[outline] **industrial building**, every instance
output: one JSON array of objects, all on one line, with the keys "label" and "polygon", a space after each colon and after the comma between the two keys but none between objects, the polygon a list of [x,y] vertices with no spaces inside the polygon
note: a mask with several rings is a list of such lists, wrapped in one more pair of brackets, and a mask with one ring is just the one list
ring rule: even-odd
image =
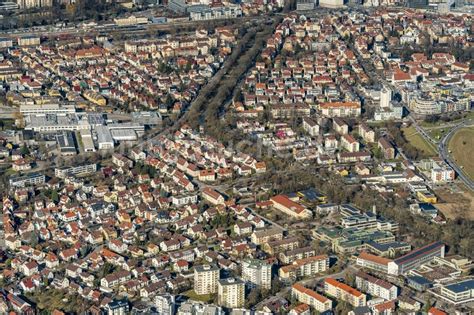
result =
[{"label": "industrial building", "polygon": [[65,114],[49,113],[44,114],[28,114],[24,116],[26,130],[32,130],[38,132],[50,132],[66,130],[74,131],[86,129],[90,129],[93,127],[105,124],[102,114],[94,113],[69,113]]},{"label": "industrial building", "polygon": [[65,105],[57,104],[20,104],[20,112],[24,115],[35,114],[39,115],[44,114],[44,115],[49,114],[72,114],[76,112],[76,109],[74,105],[70,105],[66,104]]},{"label": "industrial building", "polygon": [[56,134],[56,138],[61,155],[73,155],[77,154],[77,149],[75,139],[75,137],[73,133],[68,131],[63,131],[63,132],[57,135]]},{"label": "industrial building", "polygon": [[97,126],[95,129],[96,136],[98,148],[100,150],[106,150],[114,148],[114,142],[111,134],[109,129],[105,126]]},{"label": "industrial building", "polygon": [[94,152],[96,151],[92,136],[92,134],[90,130],[81,130],[80,133],[82,144],[84,152]]}]

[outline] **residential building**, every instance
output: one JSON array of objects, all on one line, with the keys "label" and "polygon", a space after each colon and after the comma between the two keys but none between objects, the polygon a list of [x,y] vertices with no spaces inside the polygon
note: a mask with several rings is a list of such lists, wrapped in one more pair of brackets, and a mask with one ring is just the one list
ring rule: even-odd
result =
[{"label": "residential building", "polygon": [[387,138],[383,137],[381,137],[378,141],[378,147],[382,152],[384,156],[385,159],[394,159],[395,157],[395,149],[393,145],[389,142]]},{"label": "residential building", "polygon": [[52,5],[52,0],[17,0],[17,2],[19,9],[27,9],[38,8],[51,7]]},{"label": "residential building", "polygon": [[108,315],[124,315],[128,314],[129,310],[129,303],[125,300],[114,300],[106,305],[105,308],[107,312]]},{"label": "residential building", "polygon": [[40,185],[45,183],[46,178],[44,174],[40,174],[34,173],[36,174],[29,174],[24,176],[12,177],[9,179],[9,183],[10,187],[23,187],[33,185]]},{"label": "residential building", "polygon": [[354,307],[365,306],[366,304],[366,295],[355,289],[349,286],[334,279],[330,278],[326,278],[324,281],[325,292],[329,295],[348,303]]},{"label": "residential building", "polygon": [[397,298],[398,294],[398,288],[394,285],[384,280],[375,277],[361,271],[356,274],[356,287],[363,292],[365,292],[370,295],[382,298],[386,300],[393,300]]},{"label": "residential building", "polygon": [[338,133],[342,135],[348,134],[349,132],[349,127],[343,119],[336,117],[337,118],[333,118],[333,129]]},{"label": "residential building", "polygon": [[164,294],[162,294],[156,295],[154,301],[156,309],[159,315],[174,315],[175,313],[175,297],[172,295],[168,293]]},{"label": "residential building", "polygon": [[222,195],[217,191],[211,188],[207,187],[206,187],[202,190],[202,194],[201,194],[203,199],[214,205],[223,204],[224,204],[225,200],[223,195]]},{"label": "residential building", "polygon": [[319,135],[319,131],[320,129],[318,124],[312,119],[308,117],[304,117],[303,120],[303,129],[307,132],[312,136],[315,137]]},{"label": "residential building", "polygon": [[359,134],[366,142],[371,143],[375,142],[375,132],[369,127],[366,124],[362,123],[359,126],[358,131],[359,129]]},{"label": "residential building", "polygon": [[326,255],[317,255],[319,256],[314,256],[295,260],[291,265],[284,266],[279,269],[279,274],[280,278],[285,279],[300,277],[313,276],[318,273],[326,271],[329,267],[329,257]]},{"label": "residential building", "polygon": [[220,270],[217,266],[209,265],[199,265],[194,267],[194,289],[196,293],[200,295],[216,293],[217,291],[218,280],[220,276]]},{"label": "residential building", "polygon": [[225,278],[227,279],[222,279],[218,281],[218,305],[229,308],[239,308],[244,306],[245,300],[245,284],[242,280],[234,278]]},{"label": "residential building", "polygon": [[341,138],[341,146],[348,151],[353,153],[354,152],[358,152],[360,147],[360,145],[358,141],[352,136],[348,134],[343,134]]},{"label": "residential building", "polygon": [[330,102],[328,103],[323,103],[319,105],[322,115],[328,117],[356,117],[360,116],[361,112],[361,107],[360,103],[354,102]]},{"label": "residential building", "polygon": [[292,286],[291,292],[292,296],[296,298],[300,302],[304,303],[310,306],[320,313],[323,313],[332,309],[332,301],[326,297],[315,292],[315,291],[306,288],[300,284],[298,282]]},{"label": "residential building", "polygon": [[97,170],[97,164],[93,163],[92,164],[88,164],[77,166],[67,167],[55,168],[55,176],[59,178],[65,178],[69,176],[80,175],[86,175],[95,173]]},{"label": "residential building", "polygon": [[277,227],[271,227],[273,228],[266,229],[256,230],[252,233],[251,237],[251,241],[255,244],[258,245],[262,245],[269,242],[270,241],[278,240],[282,240],[283,238],[283,230]]},{"label": "residential building", "polygon": [[[36,36],[22,36],[24,37],[19,37],[17,41],[19,46],[35,46],[40,44],[40,37]],[[41,3],[41,0],[40,1],[36,0],[32,0],[34,4],[38,2]],[[24,5],[28,5],[30,4],[26,4]],[[30,0],[25,0],[28,1]],[[24,0],[20,0],[22,1]],[[49,0],[45,0],[47,1]]]},{"label": "residential building", "polygon": [[246,259],[242,261],[242,280],[246,281],[249,287],[259,287],[267,290],[271,288],[272,278],[272,272],[273,264],[263,260],[253,259]]}]

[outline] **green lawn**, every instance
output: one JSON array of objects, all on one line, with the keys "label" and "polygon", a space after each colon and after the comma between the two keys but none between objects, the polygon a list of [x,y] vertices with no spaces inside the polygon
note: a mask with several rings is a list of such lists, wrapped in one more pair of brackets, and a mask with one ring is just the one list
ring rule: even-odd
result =
[{"label": "green lawn", "polygon": [[457,131],[451,139],[448,145],[449,150],[451,151],[451,155],[455,161],[463,170],[465,174],[474,180],[474,126],[469,128],[464,128]]},{"label": "green lawn", "polygon": [[199,301],[203,302],[208,303],[212,302],[213,298],[213,296],[212,294],[202,295],[198,295],[194,290],[190,290],[185,292],[182,294],[192,300]]},{"label": "green lawn", "polygon": [[404,136],[409,143],[418,149],[423,152],[428,156],[436,156],[437,154],[436,148],[432,144],[427,141],[416,131],[415,127],[411,126],[407,128],[402,128],[402,131]]},{"label": "green lawn", "polygon": [[450,128],[448,127],[446,128],[438,128],[429,130],[426,130],[428,134],[429,134],[431,138],[437,141],[438,141],[448,132]]}]

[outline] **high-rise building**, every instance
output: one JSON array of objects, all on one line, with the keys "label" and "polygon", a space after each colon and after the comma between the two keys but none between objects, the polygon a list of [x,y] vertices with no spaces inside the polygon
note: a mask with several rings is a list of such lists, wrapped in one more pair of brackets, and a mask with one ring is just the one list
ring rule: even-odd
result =
[{"label": "high-rise building", "polygon": [[262,260],[252,259],[248,259],[243,261],[242,266],[242,276],[243,280],[247,282],[250,287],[260,287],[264,289],[271,289],[272,271],[272,264]]},{"label": "high-rise building", "polygon": [[239,308],[244,306],[245,298],[245,284],[242,280],[233,278],[229,278],[225,279],[218,280],[218,304],[225,307],[230,308]]},{"label": "high-rise building", "polygon": [[168,293],[166,294],[161,294],[156,296],[155,299],[155,304],[158,315],[173,315],[175,312],[175,297]]},{"label": "high-rise building", "polygon": [[392,97],[392,92],[389,88],[385,87],[383,87],[380,93],[380,107],[383,108],[389,108]]},{"label": "high-rise building", "polygon": [[216,293],[217,291],[217,284],[219,279],[219,275],[220,271],[218,267],[209,265],[199,265],[194,268],[194,289],[196,293],[200,295]]}]

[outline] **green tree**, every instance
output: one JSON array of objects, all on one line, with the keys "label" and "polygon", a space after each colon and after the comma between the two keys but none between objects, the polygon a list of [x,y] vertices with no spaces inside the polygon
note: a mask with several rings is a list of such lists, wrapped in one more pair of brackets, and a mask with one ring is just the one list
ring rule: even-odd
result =
[{"label": "green tree", "polygon": [[55,190],[54,189],[51,193],[51,200],[56,203],[59,201],[59,195],[57,191]]},{"label": "green tree", "polygon": [[27,144],[23,144],[23,145],[20,150],[21,154],[25,156],[30,154],[30,152],[27,146],[25,145]]}]

